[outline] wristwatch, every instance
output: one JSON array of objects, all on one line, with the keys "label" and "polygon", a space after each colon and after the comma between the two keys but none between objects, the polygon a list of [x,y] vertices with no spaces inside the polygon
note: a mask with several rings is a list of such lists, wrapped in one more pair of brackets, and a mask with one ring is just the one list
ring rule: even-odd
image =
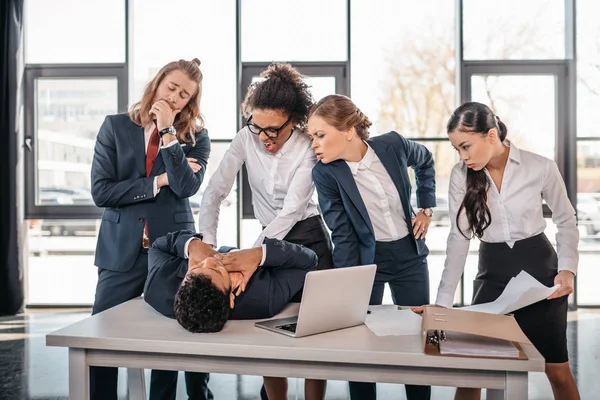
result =
[{"label": "wristwatch", "polygon": [[174,127],[172,126],[170,126],[166,128],[159,131],[158,133],[161,138],[164,136],[162,135],[169,134],[176,135],[176,131]]},{"label": "wristwatch", "polygon": [[433,210],[430,208],[425,208],[420,210],[420,212],[422,212],[428,217],[432,217],[433,213]]}]

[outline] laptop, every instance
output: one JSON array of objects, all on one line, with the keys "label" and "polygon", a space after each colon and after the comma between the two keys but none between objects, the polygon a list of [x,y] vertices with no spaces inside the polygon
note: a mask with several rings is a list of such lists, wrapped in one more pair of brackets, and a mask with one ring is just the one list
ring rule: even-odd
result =
[{"label": "laptop", "polygon": [[279,318],[256,322],[254,326],[293,337],[302,337],[359,325],[364,323],[366,316],[376,271],[376,264],[308,272],[306,277],[298,316],[283,318]]}]

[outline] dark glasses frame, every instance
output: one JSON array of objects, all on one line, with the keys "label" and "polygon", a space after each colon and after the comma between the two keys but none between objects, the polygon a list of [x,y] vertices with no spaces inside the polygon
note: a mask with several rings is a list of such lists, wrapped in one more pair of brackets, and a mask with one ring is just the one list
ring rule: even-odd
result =
[{"label": "dark glasses frame", "polygon": [[252,134],[259,135],[262,131],[266,136],[271,139],[276,139],[280,133],[286,126],[291,120],[291,116],[278,128],[269,127],[267,128],[263,128],[251,122],[253,117],[252,115],[247,119],[246,125]]}]

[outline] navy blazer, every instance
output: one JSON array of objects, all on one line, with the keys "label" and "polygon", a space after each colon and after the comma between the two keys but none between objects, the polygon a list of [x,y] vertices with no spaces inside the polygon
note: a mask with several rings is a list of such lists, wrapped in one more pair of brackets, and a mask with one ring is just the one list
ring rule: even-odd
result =
[{"label": "navy blazer", "polygon": [[[319,203],[324,219],[332,233],[332,240],[334,244],[333,257],[334,267],[346,267],[373,263],[375,256],[375,241],[374,230],[366,208],[349,167],[345,160],[337,160],[327,164],[318,162],[313,169],[313,178],[318,194]],[[411,237],[418,255],[428,252],[424,239],[418,239],[414,237],[411,221],[414,214],[410,203],[411,187],[407,167],[414,168],[417,188],[416,193],[418,207],[426,208],[436,207],[434,161],[431,153],[425,146],[406,139],[393,131],[367,140],[392,179],[398,191]]]},{"label": "navy blazer", "polygon": [[[263,266],[258,268],[248,282],[246,290],[236,297],[234,306],[229,315],[229,319],[254,319],[269,318],[279,313],[303,287],[306,274],[310,271],[315,270],[319,260],[313,251],[303,246],[280,240],[267,238],[263,241],[266,246],[266,257]],[[186,241],[193,237],[201,238],[200,234],[193,235],[191,231],[183,231],[169,234],[156,240],[149,252],[149,269],[144,291],[144,300],[157,311],[167,317],[174,318],[174,299],[177,291],[188,270],[188,260],[184,258],[184,248]]]},{"label": "navy blazer", "polygon": [[[148,234],[151,243],[157,238],[182,229],[196,229],[188,198],[197,192],[203,180],[210,152],[210,140],[205,130],[196,134],[196,146],[189,143],[178,143],[159,151],[150,176],[146,178],[144,128],[134,123],[126,113],[107,116],[99,131],[95,146],[91,172],[92,197],[97,206],[104,208],[95,255],[95,263],[97,267],[113,271],[126,272],[132,268],[141,248],[144,222],[148,222]],[[166,171],[168,175],[169,185],[161,188],[156,197],[153,193],[153,179]],[[188,164],[187,157],[195,158],[202,168],[195,174]]]}]

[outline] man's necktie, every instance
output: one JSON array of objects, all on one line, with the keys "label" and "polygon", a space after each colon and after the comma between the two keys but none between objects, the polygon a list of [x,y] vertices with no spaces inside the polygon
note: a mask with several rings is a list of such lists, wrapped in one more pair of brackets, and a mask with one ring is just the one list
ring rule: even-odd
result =
[{"label": "man's necktie", "polygon": [[155,128],[150,137],[150,138],[146,153],[146,173],[148,177],[150,176],[153,166],[158,154],[158,150],[160,142],[160,138],[158,134],[158,130],[159,129]]},{"label": "man's necktie", "polygon": [[[159,129],[155,128],[150,137],[150,138],[146,153],[146,173],[148,177],[150,176],[152,169],[158,154],[158,150],[160,142],[160,138],[158,134],[158,130]],[[150,243],[149,242],[148,230],[147,219],[144,225],[143,246],[145,248],[149,248]]]}]

